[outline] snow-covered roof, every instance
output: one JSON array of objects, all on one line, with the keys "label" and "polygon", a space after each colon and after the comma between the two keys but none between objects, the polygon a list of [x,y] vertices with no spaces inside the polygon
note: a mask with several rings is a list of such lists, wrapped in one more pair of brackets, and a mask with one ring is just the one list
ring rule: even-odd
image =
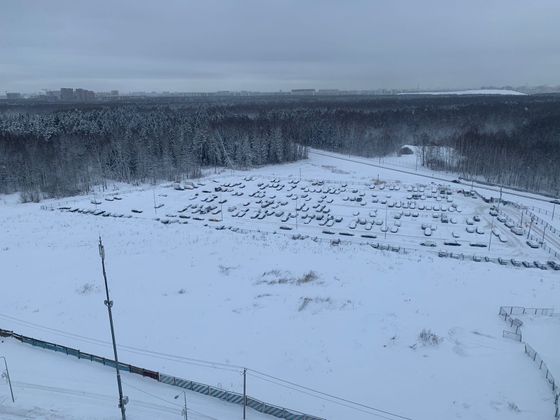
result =
[{"label": "snow-covered roof", "polygon": [[475,89],[473,90],[451,91],[436,91],[414,92],[404,92],[399,95],[514,95],[518,96],[527,94],[513,90],[501,89]]}]

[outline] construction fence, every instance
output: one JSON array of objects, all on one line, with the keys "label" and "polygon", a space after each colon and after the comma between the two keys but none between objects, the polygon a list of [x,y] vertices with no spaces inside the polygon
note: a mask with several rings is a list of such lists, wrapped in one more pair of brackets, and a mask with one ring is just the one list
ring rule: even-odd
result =
[{"label": "construction fence", "polygon": [[[121,362],[118,365],[120,370],[150,378],[162,383],[178,387],[242,406],[245,405],[261,413],[288,420],[326,420],[326,419],[307,414],[291,409],[281,407],[258,400],[249,396],[215,387],[210,385],[175,377]],[[0,337],[6,337],[13,338],[21,342],[45,349],[54,351],[111,367],[116,369],[116,361],[61,345],[21,335],[9,330],[0,329]]]},{"label": "construction fence", "polygon": [[545,371],[545,377],[548,382],[551,386],[554,394],[555,414],[555,419],[560,419],[560,391],[559,387],[554,378],[543,359],[540,356],[530,345],[526,343],[525,346],[525,353],[533,360],[540,370]]},{"label": "construction fence", "polygon": [[[503,330],[503,336],[517,341],[522,342],[522,336],[521,327],[524,323],[519,319],[512,316],[527,315],[551,316],[555,313],[553,308],[528,308],[516,306],[502,306],[499,311],[499,315],[508,325],[513,331]],[[540,370],[544,371],[547,382],[551,385],[554,395],[555,413],[555,419],[560,419],[560,391],[559,387],[547,365],[537,352],[529,344],[524,343],[525,347],[524,352],[533,360]]]}]

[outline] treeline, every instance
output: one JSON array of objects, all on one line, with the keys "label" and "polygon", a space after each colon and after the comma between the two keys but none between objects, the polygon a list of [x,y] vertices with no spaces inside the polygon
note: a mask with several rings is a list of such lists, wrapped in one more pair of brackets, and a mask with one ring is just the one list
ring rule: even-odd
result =
[{"label": "treeline", "polygon": [[347,105],[329,108],[306,110],[294,113],[296,132],[292,135],[297,141],[310,146],[371,157],[398,153],[399,148],[404,144],[417,145],[419,164],[435,170],[453,171],[461,176],[528,190],[560,196],[560,96],[532,97],[426,98],[395,100],[380,100],[367,106],[361,101],[353,107]]},{"label": "treeline", "polygon": [[87,192],[95,185],[105,185],[108,180],[132,183],[166,180],[180,181],[185,178],[199,176],[204,167],[225,167],[246,168],[251,166],[292,161],[306,157],[307,149],[281,130],[279,122],[266,116],[252,119],[245,115],[227,115],[219,109],[174,109],[163,106],[152,107],[120,106],[95,109],[77,109],[49,112],[5,112],[0,115],[0,192],[22,191],[25,197],[60,196]]},{"label": "treeline", "polygon": [[41,105],[0,109],[0,192],[30,191],[53,196],[79,193],[110,180],[134,183],[161,180],[178,180],[199,175],[204,168],[213,167],[247,168],[251,166],[292,161],[306,157],[308,146],[371,157],[395,154],[403,144],[417,145],[420,152],[419,163],[434,169],[455,171],[464,176],[557,195],[560,183],[560,96],[495,97],[348,97],[305,98],[256,97],[227,99],[176,101],[167,103],[163,100],[139,103],[70,106]]}]

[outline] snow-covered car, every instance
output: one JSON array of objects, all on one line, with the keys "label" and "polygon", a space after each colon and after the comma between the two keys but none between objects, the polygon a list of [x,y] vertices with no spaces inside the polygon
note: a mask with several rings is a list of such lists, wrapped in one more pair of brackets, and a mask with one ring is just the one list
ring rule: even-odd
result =
[{"label": "snow-covered car", "polygon": [[511,232],[515,234],[516,235],[520,236],[524,235],[524,231],[522,227],[518,226],[514,226],[510,228]]}]

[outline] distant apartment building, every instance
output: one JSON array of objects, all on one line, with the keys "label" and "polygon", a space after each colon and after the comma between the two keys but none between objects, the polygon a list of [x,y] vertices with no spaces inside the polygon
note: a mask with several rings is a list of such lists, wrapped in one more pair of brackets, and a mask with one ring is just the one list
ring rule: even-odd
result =
[{"label": "distant apartment building", "polygon": [[60,98],[60,91],[56,91],[49,90],[45,91],[45,98],[51,101],[59,100]]},{"label": "distant apartment building", "polygon": [[15,92],[7,92],[6,95],[7,100],[17,100],[22,99],[22,97],[21,93]]},{"label": "distant apartment building", "polygon": [[92,91],[84,89],[79,88],[75,90],[74,95],[76,100],[80,102],[94,101],[95,97],[95,93]]},{"label": "distant apartment building", "polygon": [[75,89],[71,88],[60,88],[60,100],[65,101],[69,101],[86,102],[91,101],[95,99],[95,93],[89,90],[80,88]]},{"label": "distant apartment building", "polygon": [[291,92],[294,95],[314,95],[316,91],[314,90],[316,89],[292,89]]},{"label": "distant apartment building", "polygon": [[71,101],[75,100],[74,91],[74,89],[72,88],[61,88],[60,91],[60,99],[63,101]]},{"label": "distant apartment building", "polygon": [[110,91],[101,91],[95,92],[95,97],[96,99],[105,100],[111,100],[118,99],[119,97],[119,91],[117,90],[112,90]]}]

